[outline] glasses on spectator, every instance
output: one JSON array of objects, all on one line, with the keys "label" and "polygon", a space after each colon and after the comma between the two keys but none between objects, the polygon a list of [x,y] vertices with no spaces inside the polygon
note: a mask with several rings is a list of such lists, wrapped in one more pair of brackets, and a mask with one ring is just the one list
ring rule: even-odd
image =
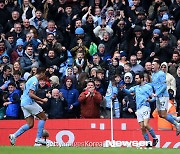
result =
[{"label": "glasses on spectator", "polygon": [[161,68],[166,68],[166,66],[161,66]]}]

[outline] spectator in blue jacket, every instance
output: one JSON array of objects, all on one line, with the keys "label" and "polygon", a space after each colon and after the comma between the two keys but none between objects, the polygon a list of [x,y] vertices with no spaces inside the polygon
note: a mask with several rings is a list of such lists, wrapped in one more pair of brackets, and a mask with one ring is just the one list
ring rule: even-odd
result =
[{"label": "spectator in blue jacket", "polygon": [[65,79],[65,83],[62,88],[61,90],[60,88],[60,92],[62,92],[64,98],[67,102],[68,106],[67,105],[67,110],[66,117],[69,118],[76,118],[80,116],[78,114],[79,110],[79,106],[80,104],[78,100],[79,94],[78,90],[74,88],[73,79],[70,77],[66,77]]},{"label": "spectator in blue jacket", "polygon": [[8,85],[8,97],[4,103],[2,104],[5,106],[7,106],[6,111],[6,119],[18,119],[19,115],[20,103],[20,92],[17,88],[16,90],[16,86],[15,83],[11,82]]}]

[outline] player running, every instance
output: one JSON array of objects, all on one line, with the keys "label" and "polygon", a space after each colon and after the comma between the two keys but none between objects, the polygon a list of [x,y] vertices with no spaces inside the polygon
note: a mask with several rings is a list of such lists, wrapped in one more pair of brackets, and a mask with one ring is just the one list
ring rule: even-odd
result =
[{"label": "player running", "polygon": [[[149,125],[150,115],[150,111],[151,111],[149,102],[151,102],[155,100],[154,98],[150,99],[151,95],[153,94],[153,90],[152,87],[144,82],[144,78],[143,74],[136,74],[135,76],[135,80],[137,85],[130,88],[129,90],[124,88],[123,91],[127,94],[135,93],[136,97],[136,106],[137,112],[136,110],[137,120],[140,125],[143,136],[146,141],[150,141],[148,133],[149,132],[153,139],[153,144],[151,145],[155,146],[158,142],[158,140],[154,132],[153,128]],[[148,146],[150,146],[149,144]]]},{"label": "player running", "polygon": [[169,97],[168,90],[167,92],[166,76],[164,72],[160,70],[160,62],[158,61],[153,61],[152,66],[152,72],[153,70],[152,79],[152,85],[155,91],[155,95],[154,93],[153,96],[156,97],[156,107],[158,111],[158,113],[160,117],[165,119],[171,123],[175,125],[176,129],[176,135],[178,136],[180,133],[180,117],[176,117],[170,114],[167,114],[168,105]]},{"label": "player running", "polygon": [[47,119],[45,114],[43,111],[43,109],[35,102],[42,103],[40,104],[45,103],[49,100],[46,98],[44,98],[42,99],[35,95],[35,91],[37,90],[39,82],[40,79],[44,79],[45,77],[45,69],[43,68],[38,68],[37,73],[36,75],[32,77],[26,82],[22,97],[21,98],[21,107],[24,114],[24,117],[27,123],[18,129],[14,134],[10,134],[9,137],[11,145],[15,146],[16,138],[18,137],[28,130],[34,127],[34,116],[36,116],[39,118],[37,135],[35,141],[36,145],[37,144],[47,145],[45,141],[41,139],[44,126],[46,119]]}]

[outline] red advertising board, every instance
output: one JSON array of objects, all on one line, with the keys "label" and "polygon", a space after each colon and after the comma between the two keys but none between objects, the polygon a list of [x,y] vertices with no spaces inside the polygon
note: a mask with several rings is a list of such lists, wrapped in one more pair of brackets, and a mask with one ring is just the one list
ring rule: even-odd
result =
[{"label": "red advertising board", "polygon": [[[69,145],[66,143],[73,143],[72,146],[103,146],[105,140],[111,140],[111,134],[110,119],[65,119],[61,120],[47,120],[45,127],[49,132],[50,136],[47,141],[54,146],[65,145]],[[117,141],[142,141],[144,140],[141,133],[139,126],[136,119],[114,119],[114,128],[113,139]],[[152,118],[150,123],[158,137],[160,142],[158,143],[156,147],[167,148],[180,148],[180,136],[176,136],[176,131],[157,131],[157,121]],[[9,133],[14,133],[19,127],[26,123],[24,120],[0,120],[0,131],[1,135],[0,140],[0,145],[10,145],[8,137]],[[35,122],[34,128],[26,132],[17,139],[16,145],[21,146],[30,146],[34,145],[34,141],[36,137],[37,127],[37,119]]]}]

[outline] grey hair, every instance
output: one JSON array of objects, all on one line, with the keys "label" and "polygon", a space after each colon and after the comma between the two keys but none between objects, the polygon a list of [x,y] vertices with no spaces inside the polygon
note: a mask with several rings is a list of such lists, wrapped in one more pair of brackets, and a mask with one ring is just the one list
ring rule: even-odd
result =
[{"label": "grey hair", "polygon": [[55,89],[52,90],[52,94],[53,93],[56,91],[60,92],[59,91],[59,90],[55,88]]}]

